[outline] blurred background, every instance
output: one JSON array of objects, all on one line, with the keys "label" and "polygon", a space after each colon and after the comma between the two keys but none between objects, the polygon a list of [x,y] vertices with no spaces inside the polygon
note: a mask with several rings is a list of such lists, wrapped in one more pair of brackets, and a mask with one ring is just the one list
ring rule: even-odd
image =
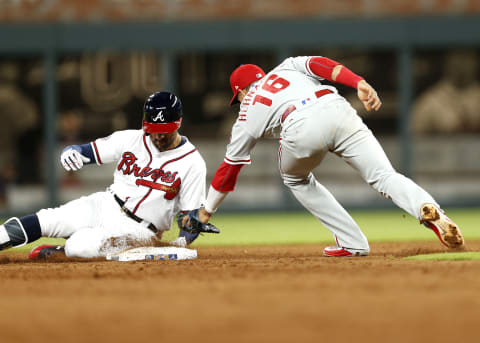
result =
[{"label": "blurred background", "polygon": [[[357,100],[355,91],[341,85],[337,88],[356,108],[382,144],[393,165],[401,172],[413,178],[445,206],[480,207],[480,0],[242,0],[89,0],[0,0],[0,215],[24,214],[61,203],[106,188],[112,181],[113,165],[89,166],[76,173],[65,172],[59,162],[60,151],[67,145],[86,143],[117,130],[141,128],[142,105],[147,95],[159,90],[169,90],[178,94],[184,103],[184,123],[181,130],[199,149],[208,164],[208,184],[223,158],[236,111],[227,105],[230,99],[229,74],[241,63],[255,63],[268,71],[287,57],[301,55],[323,55],[341,62],[373,84],[384,102],[380,112],[367,113]],[[281,183],[276,161],[278,141],[263,141],[252,153],[253,164],[243,169],[235,192],[228,197],[221,209],[230,211],[295,209],[300,207]],[[328,156],[314,174],[347,208],[373,208],[394,206],[374,191],[348,166],[335,156]]]}]

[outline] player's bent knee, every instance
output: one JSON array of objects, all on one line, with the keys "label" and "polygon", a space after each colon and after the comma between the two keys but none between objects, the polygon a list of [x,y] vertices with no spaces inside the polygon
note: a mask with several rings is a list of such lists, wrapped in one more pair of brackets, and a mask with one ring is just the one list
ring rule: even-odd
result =
[{"label": "player's bent knee", "polygon": [[99,256],[98,251],[98,249],[94,249],[91,247],[79,244],[76,243],[79,243],[75,241],[70,243],[68,239],[65,244],[65,253],[67,257],[75,257],[88,258],[97,257]]},{"label": "player's bent knee", "polygon": [[65,247],[65,253],[67,257],[72,257],[91,258],[100,256],[99,252],[101,243],[99,240],[95,239],[95,235],[92,233],[93,229],[86,229],[75,232],[70,238],[66,240]]},{"label": "player's bent knee", "polygon": [[367,179],[367,183],[375,189],[379,191],[384,187],[388,185],[392,177],[395,177],[399,175],[395,170],[391,169],[392,170],[384,170],[378,171]]},{"label": "player's bent knee", "polygon": [[310,179],[307,175],[307,177],[295,176],[284,174],[282,174],[282,180],[285,186],[289,187],[293,187],[310,183]]}]

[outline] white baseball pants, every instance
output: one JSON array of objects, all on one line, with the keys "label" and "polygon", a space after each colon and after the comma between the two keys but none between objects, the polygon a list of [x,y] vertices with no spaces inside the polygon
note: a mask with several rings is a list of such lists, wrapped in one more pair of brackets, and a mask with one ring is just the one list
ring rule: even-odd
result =
[{"label": "white baseball pants", "polygon": [[155,235],[152,231],[128,217],[124,214],[110,192],[98,192],[67,203],[57,208],[40,210],[37,214],[41,226],[42,236],[63,238],[67,238],[65,246],[65,254],[70,257],[96,257],[124,250],[133,242],[138,243],[149,242]]}]

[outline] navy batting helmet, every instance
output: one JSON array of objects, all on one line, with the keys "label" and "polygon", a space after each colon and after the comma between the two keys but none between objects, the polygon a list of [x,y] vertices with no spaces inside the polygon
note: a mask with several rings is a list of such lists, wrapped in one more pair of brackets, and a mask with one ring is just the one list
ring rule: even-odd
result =
[{"label": "navy batting helmet", "polygon": [[148,97],[144,105],[143,112],[143,130],[148,133],[169,133],[175,131],[180,127],[182,120],[182,105],[180,99],[172,93],[168,92],[156,92]]}]

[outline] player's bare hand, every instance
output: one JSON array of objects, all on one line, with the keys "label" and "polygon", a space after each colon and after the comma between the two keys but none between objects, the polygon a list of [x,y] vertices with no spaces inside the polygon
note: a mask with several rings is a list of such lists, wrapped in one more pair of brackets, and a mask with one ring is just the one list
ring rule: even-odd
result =
[{"label": "player's bare hand", "polygon": [[201,208],[199,211],[199,220],[203,223],[205,224],[208,223],[212,215],[212,214],[206,211],[205,208]]},{"label": "player's bare hand", "polygon": [[187,215],[185,216],[184,217],[181,222],[181,227],[190,226],[191,224],[189,219],[191,218]]},{"label": "player's bare hand", "polygon": [[364,80],[360,80],[357,85],[357,93],[358,97],[362,102],[364,106],[367,111],[371,111],[371,109],[378,111],[382,104],[382,103],[375,89]]},{"label": "player's bare hand", "polygon": [[62,153],[60,159],[63,167],[68,171],[72,170],[74,171],[78,170],[82,168],[84,164],[90,162],[89,158],[84,156],[78,151],[73,148],[69,148],[67,147]]}]

